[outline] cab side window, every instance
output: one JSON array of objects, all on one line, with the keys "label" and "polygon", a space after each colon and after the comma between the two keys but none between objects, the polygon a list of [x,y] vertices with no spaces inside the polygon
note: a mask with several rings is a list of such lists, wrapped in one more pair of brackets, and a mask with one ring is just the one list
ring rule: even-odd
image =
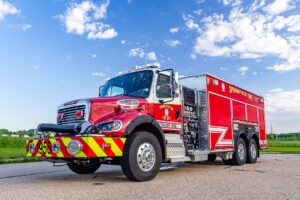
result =
[{"label": "cab side window", "polygon": [[172,90],[170,82],[171,82],[170,78],[171,77],[166,75],[160,74],[158,76],[156,88],[156,94],[158,98],[171,98],[172,96]]}]

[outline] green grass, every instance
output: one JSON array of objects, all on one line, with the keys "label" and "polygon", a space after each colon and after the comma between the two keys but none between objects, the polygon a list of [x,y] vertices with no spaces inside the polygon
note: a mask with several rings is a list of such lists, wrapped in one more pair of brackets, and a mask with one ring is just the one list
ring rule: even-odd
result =
[{"label": "green grass", "polygon": [[19,158],[24,157],[25,157],[25,147],[21,148],[19,147],[17,148],[0,148],[0,159]]},{"label": "green grass", "polygon": [[0,137],[0,164],[9,163],[31,162],[35,161],[39,161],[41,159],[35,158],[30,158],[25,156],[26,152],[25,151],[26,139],[24,138],[18,138],[4,137]]},{"label": "green grass", "polygon": [[268,140],[268,142],[269,148],[267,150],[263,150],[262,153],[276,153],[293,154],[300,154],[300,141],[280,141]]}]

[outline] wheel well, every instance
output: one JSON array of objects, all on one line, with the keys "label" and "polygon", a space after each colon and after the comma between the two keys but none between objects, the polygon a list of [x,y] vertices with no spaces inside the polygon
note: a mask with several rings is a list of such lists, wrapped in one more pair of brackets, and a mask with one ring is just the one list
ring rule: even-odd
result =
[{"label": "wheel well", "polygon": [[146,131],[152,133],[158,140],[160,144],[162,152],[162,156],[163,160],[166,158],[165,151],[166,153],[165,148],[165,141],[159,130],[154,126],[152,124],[146,123],[142,123],[144,124],[141,124],[136,127],[135,127],[133,132],[142,131]]},{"label": "wheel well", "polygon": [[243,139],[245,142],[247,146],[249,143],[249,141],[245,133],[242,133],[242,135],[241,133],[239,137]]}]

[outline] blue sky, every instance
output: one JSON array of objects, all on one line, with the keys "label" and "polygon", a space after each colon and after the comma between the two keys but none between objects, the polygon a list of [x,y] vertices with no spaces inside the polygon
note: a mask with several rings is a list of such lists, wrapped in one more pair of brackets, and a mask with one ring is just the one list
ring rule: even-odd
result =
[{"label": "blue sky", "polygon": [[300,131],[300,125],[300,4],[299,0],[276,0],[254,1],[230,0],[160,0],[97,1],[75,1],[53,0],[44,1],[32,0],[0,0],[0,103],[1,107],[0,127],[15,130],[34,128],[40,122],[55,122],[57,105],[73,99],[97,96],[98,88],[106,79],[131,66],[156,62],[165,68],[172,67],[184,75],[207,72],[266,97],[268,129],[272,123],[275,132]]}]

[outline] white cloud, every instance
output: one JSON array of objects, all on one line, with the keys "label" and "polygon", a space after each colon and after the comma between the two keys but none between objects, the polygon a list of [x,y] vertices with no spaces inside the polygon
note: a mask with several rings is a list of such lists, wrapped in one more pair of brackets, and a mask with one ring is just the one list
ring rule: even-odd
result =
[{"label": "white cloud", "polygon": [[122,39],[121,44],[125,45],[123,44],[126,44],[126,42],[127,41],[123,40]]},{"label": "white cloud", "polygon": [[229,69],[225,67],[223,67],[218,68],[222,71],[227,71]]},{"label": "white cloud", "polygon": [[179,41],[177,40],[173,40],[169,39],[171,40],[165,40],[165,43],[169,45],[171,47],[176,47],[178,45],[183,44]]},{"label": "white cloud", "polygon": [[147,59],[151,61],[156,61],[157,60],[156,53],[152,51],[153,52],[149,52],[147,55]]},{"label": "white cloud", "polygon": [[102,78],[106,76],[102,73],[100,72],[93,72],[92,75],[95,76],[102,77]]},{"label": "white cloud", "polygon": [[12,15],[19,14],[20,12],[17,8],[8,2],[4,0],[0,0],[0,21],[3,20],[6,15],[10,14]]},{"label": "white cloud", "polygon": [[223,4],[226,6],[231,5],[233,7],[238,6],[243,2],[240,0],[222,0]]},{"label": "white cloud", "polygon": [[241,75],[245,75],[249,69],[248,67],[244,66],[241,67],[237,70],[239,71]]},{"label": "white cloud", "polygon": [[135,49],[130,49],[129,53],[129,57],[136,57],[137,56],[141,58],[144,58],[145,54],[144,50],[143,50],[139,48],[133,48]]},{"label": "white cloud", "polygon": [[155,52],[152,51],[148,53],[144,53],[146,52],[142,49],[138,48],[133,48],[135,49],[130,49],[129,54],[128,53],[129,57],[135,57],[144,58],[151,61],[157,61],[157,57]]},{"label": "white cloud", "polygon": [[40,68],[40,66],[36,64],[34,66],[33,64],[33,69],[36,70]]},{"label": "white cloud", "polygon": [[201,9],[197,9],[199,10],[194,10],[193,13],[197,15],[201,15],[203,12],[203,10]]},{"label": "white cloud", "polygon": [[109,0],[106,0],[103,4],[97,5],[90,1],[84,1],[79,4],[77,3],[72,3],[67,9],[64,14],[59,16],[60,20],[62,21],[66,28],[67,33],[71,33],[80,35],[87,34],[87,38],[92,40],[97,39],[110,39],[115,37],[118,35],[117,31],[108,24],[101,22],[100,20],[106,17],[107,8],[110,2]]},{"label": "white cloud", "polygon": [[179,31],[179,27],[173,27],[175,28],[171,28],[168,30],[172,33],[177,33]]},{"label": "white cloud", "polygon": [[22,24],[21,26],[24,31],[28,30],[28,29],[32,28],[32,25],[30,24]]},{"label": "white cloud", "polygon": [[295,1],[293,0],[276,0],[274,1],[263,9],[269,14],[273,15],[277,15],[284,12],[295,8]]},{"label": "white cloud", "polygon": [[266,113],[267,124],[271,125],[272,123],[275,132],[284,132],[299,131],[300,129],[299,120],[300,122],[300,89],[288,91],[283,90],[279,88],[276,88],[271,90],[265,95]]},{"label": "white cloud", "polygon": [[193,59],[196,59],[197,57],[197,55],[193,53],[189,56]]},{"label": "white cloud", "polygon": [[284,91],[280,88],[277,88],[269,90],[270,93],[276,93]]},{"label": "white cloud", "polygon": [[200,27],[196,22],[195,24],[194,17],[190,15],[183,15],[183,18],[185,22],[185,26],[189,29],[187,30],[194,30],[200,33],[201,31]]},{"label": "white cloud", "polygon": [[[278,63],[275,63],[269,68],[279,72],[283,72],[298,69],[300,68],[300,38],[299,34],[300,28],[300,15],[279,16],[275,16],[265,13],[264,9],[271,5],[260,1],[255,1],[249,8],[243,7],[239,3],[234,3],[235,6],[233,7],[228,15],[220,14],[214,14],[201,19],[199,24],[195,24],[195,19],[189,15],[184,15],[183,18],[189,30],[196,30],[199,34],[193,48],[193,54],[205,55],[210,57],[216,56],[229,57],[238,56],[244,59],[255,59],[270,56],[274,56],[282,60]],[[224,1],[229,4],[234,1]]]},{"label": "white cloud", "polygon": [[92,58],[96,58],[98,56],[96,54],[92,54]]}]

